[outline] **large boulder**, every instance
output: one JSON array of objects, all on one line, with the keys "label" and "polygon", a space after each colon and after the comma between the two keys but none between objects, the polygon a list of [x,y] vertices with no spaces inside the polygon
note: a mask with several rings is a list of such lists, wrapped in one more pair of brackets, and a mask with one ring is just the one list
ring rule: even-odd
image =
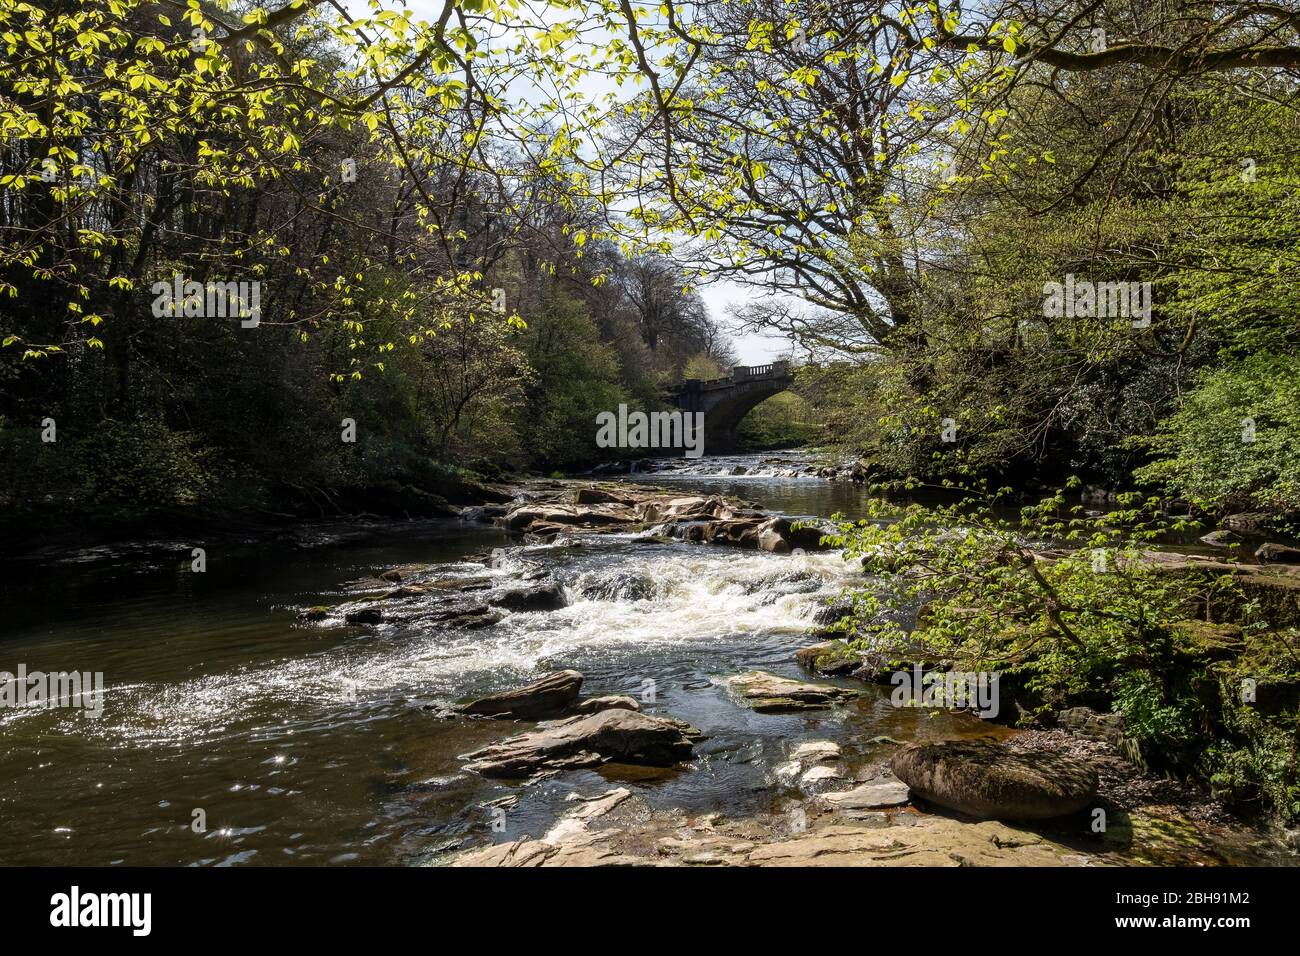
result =
[{"label": "large boulder", "polygon": [[525,686],[480,698],[460,707],[460,712],[467,715],[504,718],[535,719],[558,715],[571,708],[578,702],[583,675],[576,670],[564,670],[548,674],[536,681]]},{"label": "large boulder", "polygon": [[574,717],[531,732],[515,736],[467,755],[468,769],[489,777],[522,778],[544,771],[590,767],[612,762],[665,767],[689,759],[697,732],[677,721],[623,709],[608,709],[593,715]]},{"label": "large boulder", "polygon": [[1063,816],[1084,809],[1095,798],[1099,776],[1090,766],[1079,759],[1049,751],[1014,751],[1004,746],[981,742],[945,742],[932,744],[909,744],[896,751],[891,761],[891,770],[917,795],[930,802],[980,819],[1031,820]]},{"label": "large boulder", "polygon": [[729,684],[751,708],[760,713],[777,713],[826,708],[860,696],[860,691],[833,685],[812,683],[780,677],[763,671],[753,671],[730,678]]}]

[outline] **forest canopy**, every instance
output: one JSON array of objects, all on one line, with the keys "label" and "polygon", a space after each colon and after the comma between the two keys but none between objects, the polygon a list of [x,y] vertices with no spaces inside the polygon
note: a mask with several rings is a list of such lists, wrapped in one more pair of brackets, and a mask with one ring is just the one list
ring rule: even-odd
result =
[{"label": "forest canopy", "polygon": [[[459,474],[594,464],[594,414],[620,404],[655,407],[690,368],[727,368],[737,355],[698,293],[703,282],[729,279],[754,291],[732,317],[734,328],[783,337],[800,360],[799,411],[781,418],[891,477],[1011,476],[1050,483],[1069,473],[1116,487],[1141,482],[1212,509],[1300,509],[1294,474],[1296,373],[1300,16],[1293,2],[1166,0],[1138,7],[1099,0],[634,3],[629,0],[361,2],[193,0],[0,1],[0,495],[8,522],[86,515],[112,522],[211,508],[336,510],[449,493]],[[759,444],[782,439],[771,419],[750,429]],[[1044,308],[1051,287],[1071,290],[1068,308]],[[809,405],[824,431],[807,431]]]}]

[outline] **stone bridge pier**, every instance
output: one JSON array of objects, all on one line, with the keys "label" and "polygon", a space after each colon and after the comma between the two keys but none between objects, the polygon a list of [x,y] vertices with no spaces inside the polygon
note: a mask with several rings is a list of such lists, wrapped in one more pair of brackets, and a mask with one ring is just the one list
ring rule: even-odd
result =
[{"label": "stone bridge pier", "polygon": [[793,374],[787,361],[778,361],[771,364],[751,367],[735,366],[728,377],[706,381],[688,379],[669,393],[670,402],[686,412],[704,412],[704,454],[728,453],[740,450],[736,435],[736,428],[749,411],[766,399],[792,387]]}]

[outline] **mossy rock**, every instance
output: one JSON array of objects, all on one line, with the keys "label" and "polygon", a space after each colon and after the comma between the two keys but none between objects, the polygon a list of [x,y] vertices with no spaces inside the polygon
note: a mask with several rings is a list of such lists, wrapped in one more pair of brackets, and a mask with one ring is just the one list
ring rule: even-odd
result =
[{"label": "mossy rock", "polygon": [[1177,654],[1192,660],[1208,662],[1234,659],[1245,650],[1242,628],[1238,625],[1217,623],[1195,620],[1175,622],[1172,628]]}]

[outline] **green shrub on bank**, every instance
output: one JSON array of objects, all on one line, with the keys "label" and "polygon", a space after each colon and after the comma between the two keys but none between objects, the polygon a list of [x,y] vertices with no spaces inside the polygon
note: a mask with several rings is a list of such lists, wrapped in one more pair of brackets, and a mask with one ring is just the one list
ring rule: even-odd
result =
[{"label": "green shrub on bank", "polygon": [[1139,480],[1162,485],[1172,493],[1220,511],[1264,510],[1282,512],[1300,510],[1300,391],[1300,357],[1263,354],[1249,357],[1236,366],[1207,373],[1155,436],[1142,442],[1161,458],[1134,473]]},{"label": "green shrub on bank", "polygon": [[11,517],[47,509],[66,509],[110,525],[135,522],[194,507],[212,487],[208,453],[191,433],[175,430],[156,418],[132,421],[104,420],[88,435],[55,431],[54,442],[42,442],[39,427],[18,428],[12,423],[0,423],[0,448],[4,460],[3,487],[10,490],[5,512]]}]

